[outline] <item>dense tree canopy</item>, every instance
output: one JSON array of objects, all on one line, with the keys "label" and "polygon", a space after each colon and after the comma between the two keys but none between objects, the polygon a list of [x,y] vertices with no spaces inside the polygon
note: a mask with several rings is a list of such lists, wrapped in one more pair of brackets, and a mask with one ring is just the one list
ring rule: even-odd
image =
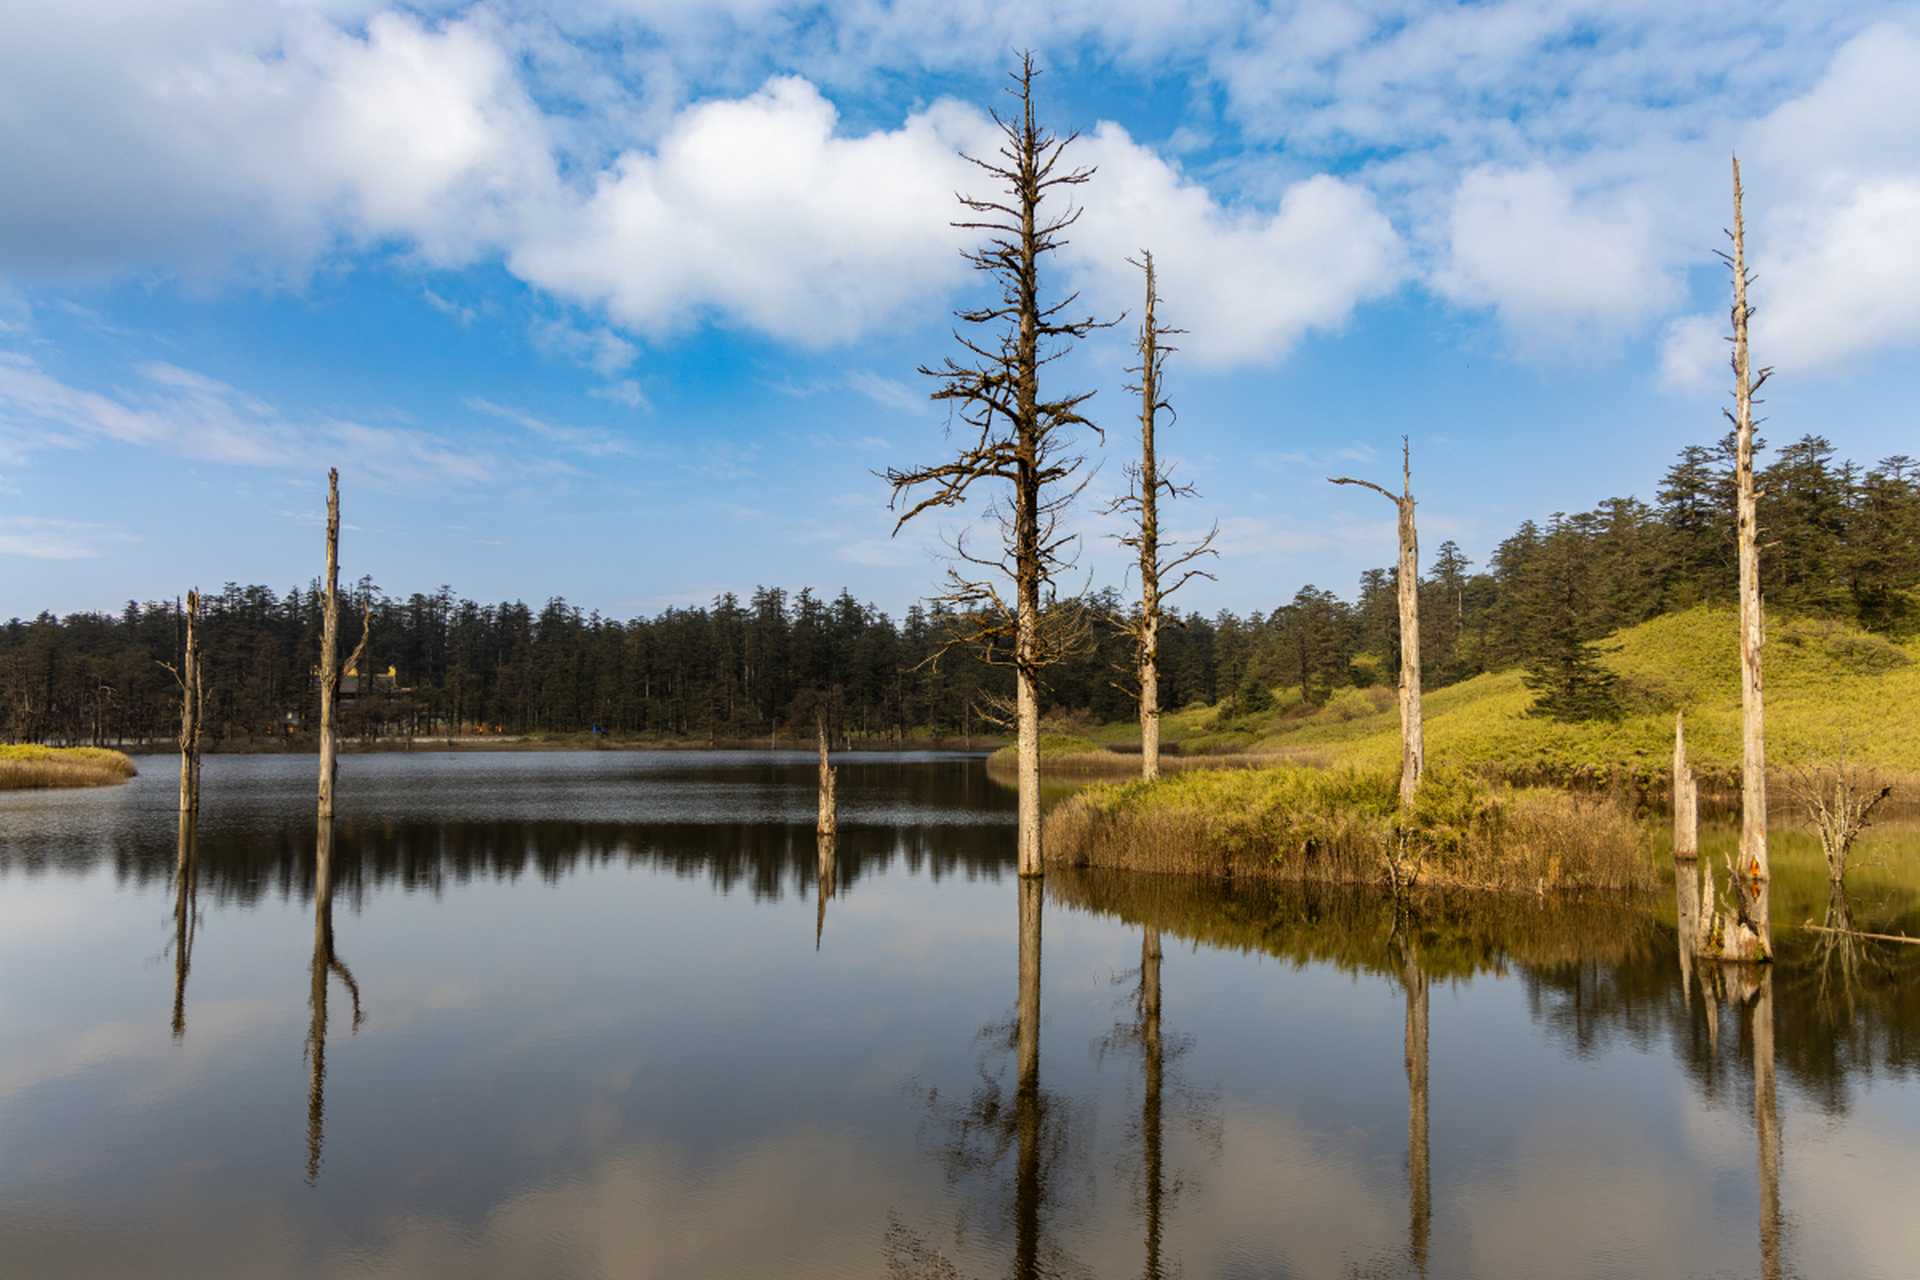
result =
[{"label": "dense tree canopy", "polygon": [[[1006,671],[948,651],[953,614],[914,606],[899,621],[842,593],[832,599],[771,588],[623,622],[552,600],[537,611],[520,602],[485,605],[456,597],[451,588],[397,599],[362,579],[343,606],[343,634],[356,635],[371,614],[368,672],[394,673],[346,710],[346,732],[585,732],[707,739],[765,737],[797,724],[805,734],[820,709],[845,738],[982,732],[983,692],[1006,696]],[[1479,574],[1451,541],[1431,556],[1421,588],[1423,666],[1431,689],[1489,670],[1523,666],[1548,713],[1604,714],[1607,692],[1591,644],[1616,629],[1698,603],[1732,600],[1735,578],[1728,441],[1682,450],[1650,506],[1631,497],[1521,525]],[[1762,473],[1763,587],[1770,608],[1853,620],[1880,633],[1905,634],[1920,618],[1920,464],[1902,455],[1867,469],[1834,461],[1832,444],[1812,435],[1786,447]],[[112,741],[170,737],[177,726],[177,692],[165,663],[178,664],[183,616],[172,601],[126,605],[121,612],[15,619],[0,629],[1,732],[13,740]],[[1268,613],[1187,617],[1162,635],[1162,698],[1168,708],[1225,700],[1238,710],[1261,711],[1281,692],[1319,703],[1338,687],[1390,682],[1399,662],[1393,571],[1365,572],[1353,603],[1309,585]],[[231,585],[202,599],[207,735],[214,741],[297,734],[314,708],[321,605],[314,584],[285,591]],[[1133,715],[1125,603],[1111,589],[1091,597],[1092,647],[1048,671],[1043,707],[1113,722]]]}]

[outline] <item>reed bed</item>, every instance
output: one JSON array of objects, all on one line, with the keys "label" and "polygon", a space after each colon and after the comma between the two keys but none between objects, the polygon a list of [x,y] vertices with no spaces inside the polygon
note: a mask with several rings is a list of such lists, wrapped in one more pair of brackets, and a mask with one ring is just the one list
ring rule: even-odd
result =
[{"label": "reed bed", "polygon": [[1537,892],[1574,890],[1642,892],[1654,887],[1649,835],[1616,797],[1510,786],[1458,771],[1431,770],[1410,812],[1398,810],[1396,777],[1376,772],[1285,767],[1183,772],[1149,783],[1097,784],[1058,805],[1048,817],[1044,840],[1051,861],[1059,865],[1339,883]]},{"label": "reed bed", "polygon": [[139,772],[130,758],[118,751],[92,747],[55,748],[34,744],[0,745],[0,790],[10,790],[119,785]]}]

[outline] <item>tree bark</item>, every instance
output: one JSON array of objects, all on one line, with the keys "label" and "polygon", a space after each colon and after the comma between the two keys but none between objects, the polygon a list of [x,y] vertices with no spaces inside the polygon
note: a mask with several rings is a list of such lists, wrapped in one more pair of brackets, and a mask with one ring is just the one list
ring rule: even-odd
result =
[{"label": "tree bark", "polygon": [[196,627],[199,610],[198,590],[190,590],[187,595],[185,646],[181,679],[182,699],[180,745],[181,761],[179,807],[182,814],[198,814],[200,787],[200,746],[202,699],[201,682],[201,656]]},{"label": "tree bark", "polygon": [[1410,483],[1410,442],[1403,437],[1403,491],[1399,496],[1372,482],[1348,478],[1329,478],[1332,484],[1363,486],[1383,495],[1396,505],[1398,541],[1397,598],[1401,655],[1398,697],[1402,737],[1402,768],[1399,799],[1403,809],[1411,808],[1424,772],[1424,735],[1418,615],[1418,550],[1414,500]]},{"label": "tree bark", "polygon": [[1142,777],[1151,780],[1159,775],[1158,633],[1160,618],[1160,577],[1157,502],[1159,483],[1155,443],[1157,413],[1160,406],[1158,331],[1155,312],[1157,301],[1152,257],[1142,252],[1147,289],[1141,338],[1142,452],[1139,482],[1139,559],[1141,579],[1141,614],[1138,639],[1139,714],[1142,732]]},{"label": "tree bark", "polygon": [[1684,733],[1684,712],[1677,712],[1673,763],[1672,808],[1674,855],[1676,859],[1691,861],[1698,856],[1698,795],[1696,782],[1687,760]]},{"label": "tree bark", "polygon": [[818,720],[818,747],[819,791],[817,825],[817,835],[825,839],[830,839],[837,834],[836,774],[829,762],[828,747],[825,721],[823,713]]},{"label": "tree bark", "polygon": [[335,709],[339,677],[338,654],[338,560],[339,502],[337,469],[330,469],[326,532],[326,552],[320,666],[319,717],[319,776],[318,819],[329,824],[334,814],[334,793],[336,776]]},{"label": "tree bark", "polygon": [[[1754,435],[1754,393],[1771,371],[1752,372],[1748,344],[1748,328],[1752,310],[1747,301],[1749,278],[1744,262],[1743,194],[1737,159],[1733,163],[1734,207],[1732,270],[1734,283],[1732,364],[1735,377],[1736,479],[1741,651],[1742,754],[1742,818],[1739,877],[1759,883],[1769,879],[1764,708],[1761,653],[1765,640],[1765,623],[1759,584],[1757,511],[1753,469]],[[1760,937],[1764,956],[1771,956],[1769,922],[1764,917],[1750,922]]]}]

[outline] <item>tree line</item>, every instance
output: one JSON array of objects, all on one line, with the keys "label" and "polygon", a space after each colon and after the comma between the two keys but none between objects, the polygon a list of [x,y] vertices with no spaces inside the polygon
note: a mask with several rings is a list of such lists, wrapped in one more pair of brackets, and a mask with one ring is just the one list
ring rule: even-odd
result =
[{"label": "tree line", "polygon": [[[544,732],[719,740],[810,734],[820,713],[843,740],[992,735],[981,713],[1012,696],[1010,670],[943,649],[962,618],[947,605],[911,606],[899,620],[843,591],[833,598],[772,588],[621,622],[553,599],[537,610],[519,601],[486,605],[440,590],[392,597],[365,578],[343,594],[342,634],[369,636],[362,672],[394,672],[342,710],[345,733]],[[1617,629],[1696,604],[1731,602],[1736,585],[1730,443],[1681,449],[1651,504],[1629,497],[1523,524],[1480,567],[1444,542],[1419,585],[1423,670],[1432,689],[1490,670],[1527,666],[1553,702],[1553,681],[1589,661],[1591,642]],[[1900,455],[1866,468],[1838,461],[1829,441],[1812,435],[1786,447],[1760,472],[1763,588],[1770,606],[1906,635],[1920,618],[1920,463]],[[1396,572],[1382,567],[1362,574],[1353,600],[1309,584],[1269,612],[1188,614],[1161,633],[1161,702],[1173,710],[1200,702],[1256,713],[1280,694],[1318,705],[1343,686],[1391,685],[1400,660]],[[178,689],[166,664],[178,665],[185,628],[181,601],[130,602],[119,612],[14,619],[0,629],[0,685],[8,740],[111,743],[172,739],[179,727]],[[206,732],[213,741],[301,739],[313,714],[322,613],[318,582],[284,591],[232,585],[200,598]],[[1046,671],[1043,711],[1111,722],[1133,716],[1131,606],[1112,588],[1070,607],[1085,610],[1085,646]]]}]

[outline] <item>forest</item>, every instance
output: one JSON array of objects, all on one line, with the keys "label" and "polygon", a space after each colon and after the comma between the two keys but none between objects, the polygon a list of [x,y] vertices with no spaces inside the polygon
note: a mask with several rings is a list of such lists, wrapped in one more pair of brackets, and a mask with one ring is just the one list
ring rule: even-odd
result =
[{"label": "forest", "polygon": [[[388,674],[342,708],[343,730],[360,738],[454,733],[585,734],[710,742],[812,735],[818,718],[848,743],[1001,737],[993,718],[1012,685],[1008,669],[951,644],[965,620],[939,605],[910,607],[899,620],[854,598],[772,588],[621,622],[553,599],[540,607],[459,599],[451,587],[396,597],[364,578],[342,597],[342,636],[370,638],[361,671]],[[1541,711],[1571,719],[1609,715],[1607,678],[1595,661],[1596,643],[1615,630],[1700,603],[1732,601],[1736,589],[1732,439],[1681,449],[1650,504],[1628,496],[1522,525],[1479,566],[1448,541],[1429,555],[1420,587],[1422,665],[1429,690],[1490,670],[1525,667]],[[1907,635],[1920,618],[1920,462],[1898,455],[1868,468],[1837,461],[1830,441],[1810,435],[1782,449],[1761,473],[1762,587],[1769,609],[1852,621],[1881,634]],[[0,632],[0,679],[7,741],[112,745],[170,740],[177,731],[183,618],[178,601],[160,599],[109,612],[11,619]],[[1311,585],[1264,613],[1184,616],[1161,637],[1161,704],[1225,703],[1256,712],[1287,687],[1318,703],[1342,686],[1392,684],[1400,657],[1393,569],[1364,572],[1351,600]],[[315,703],[322,602],[317,581],[285,591],[234,585],[201,595],[205,728],[211,749],[304,743]],[[1087,611],[1086,644],[1047,672],[1044,710],[1109,723],[1134,715],[1133,647],[1120,588],[1049,608]]]}]

